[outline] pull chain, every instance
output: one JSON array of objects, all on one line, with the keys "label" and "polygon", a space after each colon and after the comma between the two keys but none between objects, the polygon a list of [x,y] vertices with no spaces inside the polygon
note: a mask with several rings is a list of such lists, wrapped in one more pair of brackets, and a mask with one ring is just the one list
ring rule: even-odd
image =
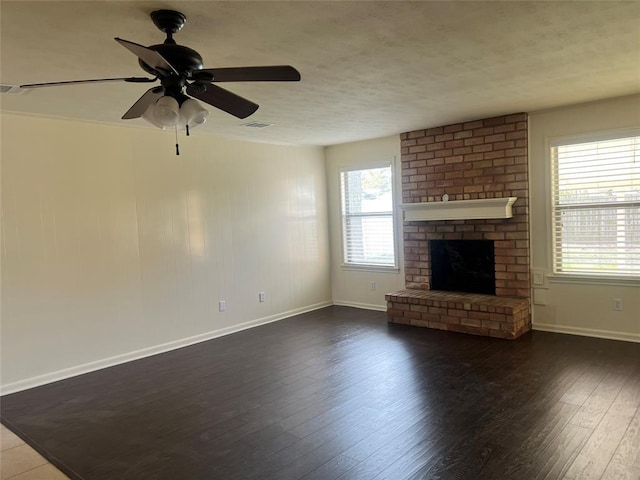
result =
[{"label": "pull chain", "polygon": [[176,149],[176,156],[178,156],[180,155],[178,139],[178,129],[176,124],[175,128],[176,144],[175,143]]}]

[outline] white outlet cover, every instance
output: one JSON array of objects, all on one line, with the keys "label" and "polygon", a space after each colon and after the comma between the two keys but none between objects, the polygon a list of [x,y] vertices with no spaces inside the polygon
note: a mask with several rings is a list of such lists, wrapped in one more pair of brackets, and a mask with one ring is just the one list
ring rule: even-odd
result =
[{"label": "white outlet cover", "polygon": [[534,285],[544,285],[545,281],[545,275],[543,271],[537,270],[533,270],[532,273],[532,281]]}]

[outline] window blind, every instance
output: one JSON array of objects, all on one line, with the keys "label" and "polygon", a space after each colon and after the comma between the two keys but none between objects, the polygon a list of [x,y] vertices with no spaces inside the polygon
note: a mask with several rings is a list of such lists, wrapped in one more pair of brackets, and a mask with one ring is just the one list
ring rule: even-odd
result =
[{"label": "window blind", "polygon": [[396,266],[393,221],[392,173],[390,164],[383,167],[341,171],[343,246],[344,251],[343,260],[346,265]]},{"label": "window blind", "polygon": [[551,147],[552,180],[553,269],[555,273],[630,277],[640,277],[640,135],[621,138],[609,138],[579,143],[556,144]]}]

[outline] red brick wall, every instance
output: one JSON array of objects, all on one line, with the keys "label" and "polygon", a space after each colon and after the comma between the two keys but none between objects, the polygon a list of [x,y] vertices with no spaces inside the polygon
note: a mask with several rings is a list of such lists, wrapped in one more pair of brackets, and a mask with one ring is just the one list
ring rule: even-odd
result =
[{"label": "red brick wall", "polygon": [[404,230],[405,283],[407,288],[430,289],[430,259],[428,241],[433,239],[494,240],[496,263],[496,295],[530,298],[530,288],[527,148],[528,135],[526,112],[410,132],[401,134],[402,172],[402,202],[410,203],[441,201],[441,196],[446,192],[451,200],[467,200],[518,196],[513,208],[513,217],[509,219],[467,220],[424,222],[405,222]]}]

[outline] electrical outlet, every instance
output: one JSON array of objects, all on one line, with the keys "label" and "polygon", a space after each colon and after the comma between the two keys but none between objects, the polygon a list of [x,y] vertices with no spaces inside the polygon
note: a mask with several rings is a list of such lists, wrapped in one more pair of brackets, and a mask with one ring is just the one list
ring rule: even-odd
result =
[{"label": "electrical outlet", "polygon": [[376,283],[375,281],[371,281],[370,284],[370,289],[372,290],[376,290]]},{"label": "electrical outlet", "polygon": [[534,285],[544,285],[544,270],[540,269],[533,269],[531,273],[532,279]]},{"label": "electrical outlet", "polygon": [[219,312],[222,312],[226,310],[226,302],[224,300],[220,300],[219,303]]},{"label": "electrical outlet", "polygon": [[265,292],[259,292],[259,302],[261,303],[265,302],[266,295]]},{"label": "electrical outlet", "polygon": [[618,298],[614,298],[613,301],[613,310],[616,311],[623,311],[623,304],[622,299]]}]

